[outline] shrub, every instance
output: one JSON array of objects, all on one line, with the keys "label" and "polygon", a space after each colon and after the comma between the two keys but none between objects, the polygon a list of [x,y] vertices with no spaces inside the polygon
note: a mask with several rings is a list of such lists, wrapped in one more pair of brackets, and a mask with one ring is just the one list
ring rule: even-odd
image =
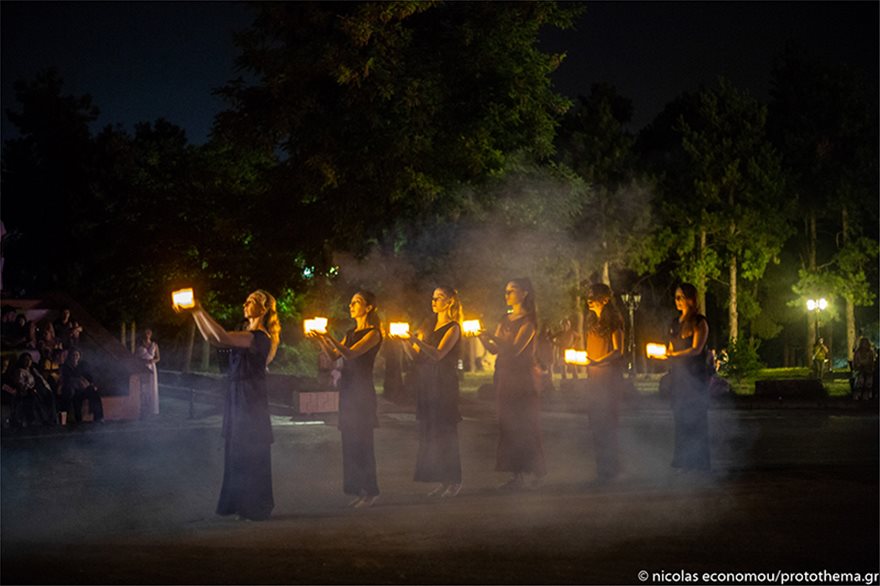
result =
[{"label": "shrub", "polygon": [[756,374],[765,365],[760,361],[757,350],[761,342],[754,338],[739,338],[730,344],[728,351],[728,359],[726,365],[723,366],[720,374],[725,377],[733,378],[738,384],[744,379]]}]

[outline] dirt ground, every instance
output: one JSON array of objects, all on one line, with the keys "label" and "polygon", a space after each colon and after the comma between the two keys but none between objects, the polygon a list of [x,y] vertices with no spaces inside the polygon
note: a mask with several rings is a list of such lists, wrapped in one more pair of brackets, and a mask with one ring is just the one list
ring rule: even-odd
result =
[{"label": "dirt ground", "polygon": [[187,402],[166,397],[160,416],[144,421],[9,433],[2,438],[2,583],[103,584],[550,584],[622,584],[667,583],[672,572],[878,571],[878,416],[871,411],[714,409],[711,414],[713,471],[710,475],[674,474],[668,466],[673,440],[671,412],[662,406],[629,406],[620,418],[624,477],[609,486],[596,485],[589,424],[585,414],[560,410],[545,412],[542,421],[549,474],[540,487],[512,494],[495,490],[506,477],[493,471],[497,431],[491,402],[474,401],[465,406],[460,431],[465,485],[459,497],[442,500],[425,496],[432,486],[412,482],[417,443],[413,413],[384,402],[376,442],[381,497],[372,509],[349,510],[341,490],[341,453],[338,431],[330,425],[275,415],[273,457],[275,511],[268,522],[245,522],[214,516],[223,463],[219,413],[211,406],[199,405],[195,419],[187,419]]}]

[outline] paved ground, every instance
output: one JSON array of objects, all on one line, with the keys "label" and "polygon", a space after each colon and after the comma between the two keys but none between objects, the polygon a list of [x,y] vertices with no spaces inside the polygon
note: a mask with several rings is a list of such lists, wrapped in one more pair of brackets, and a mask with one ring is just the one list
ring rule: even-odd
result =
[{"label": "paved ground", "polygon": [[48,432],[7,434],[2,440],[2,583],[144,583],[148,584],[341,583],[524,583],[661,583],[660,575],[640,582],[637,572],[814,571],[877,572],[878,560],[878,418],[875,411],[820,409],[714,409],[711,415],[715,472],[709,476],[673,475],[668,467],[672,444],[671,414],[661,402],[634,404],[622,417],[622,449],[627,472],[616,485],[590,486],[595,473],[586,416],[561,408],[543,414],[549,474],[542,488],[515,494],[498,493],[494,487],[506,479],[492,471],[497,436],[491,402],[469,402],[460,428],[465,486],[457,498],[445,502],[423,496],[432,487],[411,482],[417,445],[413,415],[386,404],[376,436],[381,498],[372,510],[348,510],[342,490],[339,433],[330,425],[298,425],[286,417],[275,417],[273,460],[276,507],[271,521],[256,524],[216,517],[213,512],[222,473],[220,416],[212,406],[198,405],[196,420],[187,420],[187,402],[164,398],[160,417],[141,422],[94,424]]}]

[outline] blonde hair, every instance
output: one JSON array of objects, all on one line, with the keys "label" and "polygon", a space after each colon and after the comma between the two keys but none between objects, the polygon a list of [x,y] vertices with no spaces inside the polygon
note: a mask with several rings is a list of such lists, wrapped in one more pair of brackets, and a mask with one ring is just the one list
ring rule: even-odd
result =
[{"label": "blonde hair", "polygon": [[264,290],[259,289],[250,294],[257,297],[266,311],[262,319],[262,324],[270,338],[271,344],[270,350],[266,362],[267,365],[272,362],[276,354],[280,339],[281,326],[277,312],[277,304],[275,298],[269,293]]},{"label": "blonde hair", "polygon": [[451,301],[448,311],[452,320],[460,324],[461,324],[463,317],[463,307],[457,290],[446,286],[439,286],[435,288],[442,291]]}]

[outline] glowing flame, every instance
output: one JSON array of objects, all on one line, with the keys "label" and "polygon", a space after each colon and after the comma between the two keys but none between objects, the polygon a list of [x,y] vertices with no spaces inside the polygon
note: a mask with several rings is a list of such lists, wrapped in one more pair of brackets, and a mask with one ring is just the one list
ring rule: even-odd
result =
[{"label": "glowing flame", "polygon": [[569,364],[578,365],[587,365],[588,361],[587,352],[585,351],[579,351],[575,349],[566,349],[564,353],[564,359],[565,363]]},{"label": "glowing flame", "polygon": [[404,322],[392,322],[389,326],[389,335],[396,337],[404,336],[409,334],[409,324]]},{"label": "glowing flame", "polygon": [[667,348],[666,345],[657,343],[648,343],[646,346],[646,353],[648,357],[665,357]]},{"label": "glowing flame", "polygon": [[193,288],[187,288],[172,292],[173,305],[180,308],[192,308],[195,306]]},{"label": "glowing flame", "polygon": [[479,334],[482,330],[482,326],[479,320],[465,320],[462,324],[462,329],[465,336],[474,336]]},{"label": "glowing flame", "polygon": [[316,317],[314,318],[304,320],[304,332],[307,334],[311,332],[322,333],[322,334],[327,333],[327,329],[328,319],[323,317]]}]

